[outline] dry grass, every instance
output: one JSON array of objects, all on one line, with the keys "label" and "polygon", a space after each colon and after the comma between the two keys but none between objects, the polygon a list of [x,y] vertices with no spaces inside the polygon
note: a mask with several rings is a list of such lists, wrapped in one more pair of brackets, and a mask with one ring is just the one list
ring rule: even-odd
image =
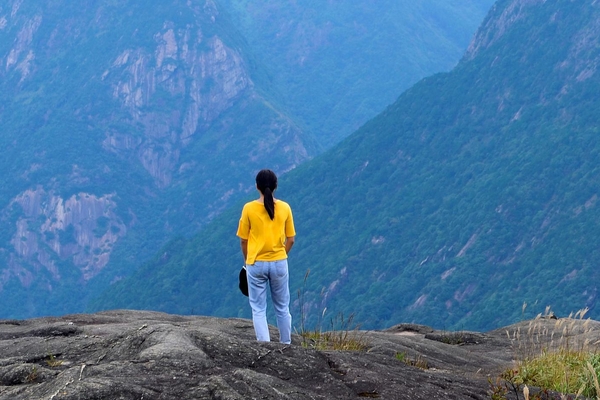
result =
[{"label": "dry grass", "polygon": [[364,332],[359,331],[359,326],[353,323],[354,318],[352,314],[348,319],[344,318],[343,314],[339,314],[336,318],[331,320],[331,329],[327,331],[323,331],[319,329],[309,331],[299,332],[303,339],[303,345],[306,347],[312,347],[321,350],[363,351],[367,349],[369,345],[365,337]]},{"label": "dry grass", "polygon": [[48,357],[47,361],[46,359],[46,364],[50,367],[54,368],[55,367],[61,366],[63,363],[63,361],[61,360],[56,359],[56,357],[52,354],[51,353]]},{"label": "dry grass", "polygon": [[427,361],[423,356],[419,354],[415,357],[414,358],[410,358],[405,352],[398,352],[400,353],[396,353],[396,358],[401,361],[408,365],[416,367],[420,369],[425,370],[429,369]]},{"label": "dry grass", "polygon": [[590,320],[584,320],[587,309],[581,310],[567,318],[561,319],[553,319],[553,314],[548,307],[545,313],[530,322],[526,329],[517,328],[511,332],[507,330],[507,335],[512,341],[516,359],[514,367],[504,372],[502,377],[508,384],[507,388],[518,398],[524,388],[528,394],[522,393],[522,398],[534,398],[529,395],[529,386],[576,396],[570,398],[593,398],[600,399],[600,385],[598,385],[598,377],[600,373],[600,355],[598,351],[598,340],[592,342]]},{"label": "dry grass", "polygon": [[354,314],[347,318],[341,313],[330,320],[330,330],[323,330],[321,327],[326,314],[327,308],[324,309],[318,319],[316,327],[312,330],[307,329],[305,323],[307,318],[305,306],[305,299],[306,285],[310,272],[309,268],[305,274],[302,289],[298,290],[298,297],[300,309],[300,329],[299,333],[303,339],[302,345],[320,350],[362,351],[367,349],[369,345],[365,337],[365,334],[359,330],[359,325],[354,322]]}]

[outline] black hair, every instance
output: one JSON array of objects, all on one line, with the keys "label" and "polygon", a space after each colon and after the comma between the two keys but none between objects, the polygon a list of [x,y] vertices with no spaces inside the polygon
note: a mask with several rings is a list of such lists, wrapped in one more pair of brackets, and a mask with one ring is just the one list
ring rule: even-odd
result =
[{"label": "black hair", "polygon": [[264,198],[264,206],[271,220],[274,220],[275,213],[273,193],[277,187],[277,177],[274,172],[268,169],[263,169],[257,174],[256,179],[256,184],[259,191],[263,194]]}]

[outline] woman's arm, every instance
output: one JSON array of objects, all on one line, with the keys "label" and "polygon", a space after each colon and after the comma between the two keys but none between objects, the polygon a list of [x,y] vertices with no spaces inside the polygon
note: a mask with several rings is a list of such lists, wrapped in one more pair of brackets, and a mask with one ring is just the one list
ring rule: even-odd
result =
[{"label": "woman's arm", "polygon": [[248,240],[246,239],[240,239],[240,244],[244,259],[244,263],[246,263],[247,256],[247,252]]},{"label": "woman's arm", "polygon": [[286,254],[290,254],[289,253],[293,246],[295,242],[295,236],[291,236],[293,237],[287,237],[286,239],[285,246]]}]

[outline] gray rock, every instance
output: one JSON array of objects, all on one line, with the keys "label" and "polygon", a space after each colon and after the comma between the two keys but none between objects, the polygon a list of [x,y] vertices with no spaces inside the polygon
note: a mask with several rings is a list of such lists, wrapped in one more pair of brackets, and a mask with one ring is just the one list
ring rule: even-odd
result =
[{"label": "gray rock", "polygon": [[299,336],[294,335],[292,345],[256,342],[250,320],[170,315],[156,312],[116,311],[17,321],[0,321],[0,399],[21,400],[141,399],[148,400],[217,399],[225,400],[270,399],[342,399],[365,398],[404,399],[489,399],[488,377],[495,377],[510,364],[514,355],[511,334],[527,329],[527,325],[518,325],[488,333],[461,332],[450,334],[417,325],[398,325],[385,331],[351,331],[367,344],[366,351],[321,351],[314,349]]}]

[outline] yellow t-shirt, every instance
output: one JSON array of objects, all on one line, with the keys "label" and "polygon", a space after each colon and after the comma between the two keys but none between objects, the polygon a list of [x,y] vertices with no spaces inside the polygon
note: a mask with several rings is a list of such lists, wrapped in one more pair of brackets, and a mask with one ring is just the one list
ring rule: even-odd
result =
[{"label": "yellow t-shirt", "polygon": [[253,201],[245,204],[243,208],[237,232],[237,236],[248,241],[248,247],[246,264],[253,264],[257,261],[276,261],[286,259],[285,242],[286,238],[295,236],[295,231],[292,213],[290,206],[286,203],[280,200],[275,200],[275,218],[271,220],[263,204],[258,201]]}]

